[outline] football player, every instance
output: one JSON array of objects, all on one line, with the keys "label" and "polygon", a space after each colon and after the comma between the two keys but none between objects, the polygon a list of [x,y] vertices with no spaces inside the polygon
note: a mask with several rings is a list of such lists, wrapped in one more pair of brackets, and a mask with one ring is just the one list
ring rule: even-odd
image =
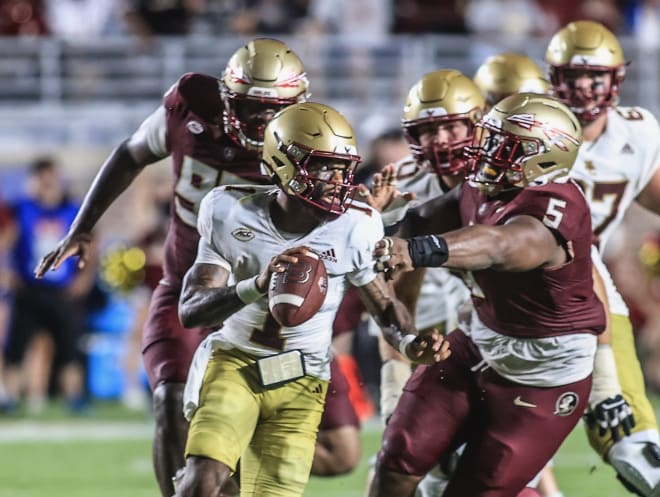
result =
[{"label": "football player", "polygon": [[[500,100],[515,93],[527,92],[543,94],[549,94],[549,83],[543,71],[534,60],[526,55],[518,53],[500,53],[487,58],[478,68],[473,79],[486,99],[489,109]],[[529,485],[537,487],[540,493],[545,497],[564,497],[559,488],[550,462],[537,477]],[[596,275],[599,282],[602,280]]]},{"label": "football player", "polygon": [[[571,108],[582,124],[584,139],[571,175],[583,190],[590,208],[594,235],[600,252],[634,200],[654,213],[660,213],[660,129],[654,116],[643,108],[618,106],[619,88],[624,78],[627,64],[621,47],[615,36],[601,24],[590,21],[572,22],[556,33],[548,45],[545,58],[550,67],[551,91]],[[594,384],[587,417],[589,440],[594,449],[611,465],[626,488],[643,496],[660,495],[660,443],[654,411],[646,395],[642,373],[636,354],[628,309],[603,264],[598,262],[598,268],[606,283],[611,325],[611,348],[604,345],[607,361],[602,365],[618,373],[607,382]],[[625,436],[633,424],[632,434]]]},{"label": "football player", "polygon": [[[411,153],[395,164],[386,166],[380,174],[374,175],[372,191],[361,188],[361,193],[369,204],[381,211],[385,226],[396,224],[410,207],[443,194],[462,182],[465,174],[464,148],[471,143],[475,124],[485,112],[485,100],[473,81],[457,70],[445,69],[427,73],[409,89],[403,111],[402,128]],[[469,292],[463,282],[444,268],[421,268],[401,278],[396,285],[396,293],[415,315],[415,324],[420,330],[439,329],[443,334],[452,331],[457,326],[459,309],[469,301]],[[382,362],[380,396],[380,410],[383,421],[387,423],[403,391],[403,387],[411,374],[411,365],[398,351],[389,346],[381,336],[379,340],[379,350]],[[448,478],[440,465],[434,468],[418,487],[417,494],[421,497],[440,496]]]},{"label": "football player", "polygon": [[[501,497],[518,495],[529,481],[540,471],[579,420],[587,404],[599,333],[605,329],[605,312],[595,292],[590,255],[591,230],[589,209],[579,187],[567,178],[581,142],[580,124],[567,107],[551,97],[523,92],[502,100],[477,125],[473,145],[467,149],[471,172],[462,187],[409,211],[397,229],[404,238],[386,238],[376,245],[377,268],[391,275],[418,267],[446,267],[462,272],[471,290],[474,310],[469,321],[447,336],[453,353],[445,362],[416,368],[385,430],[375,478],[368,494],[372,497],[411,495],[422,476],[439,460],[462,443],[466,444],[444,496]],[[408,338],[403,339],[399,348],[405,351]]]},{"label": "football player", "polygon": [[[373,192],[364,192],[367,203],[381,210],[385,226],[393,224],[403,216],[407,208],[443,194],[462,182],[465,173],[464,148],[471,143],[475,123],[481,118],[485,110],[485,101],[479,90],[472,81],[457,70],[443,69],[426,74],[410,88],[403,111],[402,126],[411,154],[374,177]],[[415,313],[415,324],[420,329],[438,328],[444,333],[451,331],[457,323],[457,309],[469,298],[469,293],[461,281],[444,268],[432,268],[418,271],[415,277],[424,279],[419,294],[409,295],[404,290],[414,287],[406,280],[397,285],[397,293]],[[385,421],[389,418],[401,394],[403,386],[410,375],[410,366],[397,352],[381,340],[380,352],[383,363],[381,374],[381,415]],[[397,192],[406,192],[397,198]],[[404,200],[403,195],[413,195]]]},{"label": "football player", "polygon": [[194,260],[199,236],[195,228],[199,204],[203,196],[218,184],[237,183],[269,183],[269,178],[261,173],[259,156],[265,126],[275,113],[287,105],[307,100],[308,82],[302,62],[286,44],[272,39],[258,38],[238,49],[229,60],[221,79],[200,74],[186,74],[165,94],[162,104],[142,124],[137,131],[117,147],[101,167],[68,234],[53,251],[47,254],[36,269],[36,275],[41,278],[48,270],[58,268],[68,257],[79,255],[79,266],[87,261],[92,230],[103,213],[146,166],[166,157],[171,156],[175,179],[171,215],[165,247],[164,276],[153,294],[142,341],[143,360],[152,390],[155,425],[153,458],[156,475],[163,497],[170,497],[174,492],[171,478],[184,463],[183,454],[188,424],[182,414],[182,395],[187,373],[194,350],[208,332],[202,328],[186,329],[178,322],[177,307],[183,276]]},{"label": "football player", "polygon": [[544,94],[548,94],[549,84],[542,70],[533,59],[523,54],[515,53],[500,53],[487,58],[478,68],[473,79],[485,97],[487,104],[491,107],[500,100],[514,93],[526,92]]},{"label": "football player", "polygon": [[[394,344],[405,340],[411,360],[431,363],[448,357],[447,345],[437,331],[417,336],[410,317],[382,277],[374,272],[371,254],[383,233],[381,217],[365,204],[350,205],[354,170],[359,161],[353,130],[342,115],[326,105],[311,102],[292,105],[278,113],[266,127],[262,161],[278,188],[228,186],[214,189],[203,199],[197,224],[201,237],[196,260],[184,278],[179,314],[185,326],[217,328],[197,350],[187,383],[184,404],[191,423],[186,448],[186,471],[176,495],[180,497],[215,497],[241,456],[241,496],[302,496],[311,469],[316,431],[320,420],[330,371],[330,348],[334,315],[349,283],[358,287],[365,304]],[[280,272],[303,251],[322,253],[332,250],[337,258],[325,260],[328,290],[320,310],[306,322],[292,327],[280,326],[271,313],[266,295],[271,273]]]}]

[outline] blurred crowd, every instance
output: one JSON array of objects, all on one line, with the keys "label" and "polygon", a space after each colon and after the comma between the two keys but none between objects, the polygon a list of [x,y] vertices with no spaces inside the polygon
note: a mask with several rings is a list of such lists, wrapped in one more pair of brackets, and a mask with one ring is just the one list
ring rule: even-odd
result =
[{"label": "blurred crowd", "polygon": [[0,0],[0,35],[34,36],[51,35],[75,42],[91,41],[107,35],[134,33],[147,48],[158,35],[192,35],[196,33],[252,35],[257,34],[332,33],[373,38],[390,34],[450,33],[505,34],[511,36],[550,35],[563,25],[575,19],[589,19],[601,22],[618,34],[637,35],[646,40],[658,40],[658,19],[660,15],[660,2],[655,0],[456,0],[441,2],[430,0],[363,0],[358,2],[345,0]]}]

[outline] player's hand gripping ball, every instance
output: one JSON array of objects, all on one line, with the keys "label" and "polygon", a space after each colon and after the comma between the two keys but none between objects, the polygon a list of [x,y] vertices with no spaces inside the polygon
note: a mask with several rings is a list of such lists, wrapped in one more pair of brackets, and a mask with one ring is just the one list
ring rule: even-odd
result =
[{"label": "player's hand gripping ball", "polygon": [[272,315],[279,324],[286,327],[298,326],[308,320],[317,313],[323,304],[327,293],[328,283],[327,271],[323,262],[315,252],[295,254],[299,262],[294,263],[288,263],[284,271],[279,273],[272,273],[268,294],[269,309]]}]

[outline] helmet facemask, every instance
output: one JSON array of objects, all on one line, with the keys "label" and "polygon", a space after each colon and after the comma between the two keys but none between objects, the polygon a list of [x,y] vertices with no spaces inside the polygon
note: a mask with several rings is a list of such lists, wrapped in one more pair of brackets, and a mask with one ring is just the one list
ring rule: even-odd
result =
[{"label": "helmet facemask", "polygon": [[224,106],[223,119],[225,133],[236,143],[248,150],[261,151],[263,144],[265,127],[273,116],[281,109],[305,99],[293,98],[276,98],[246,94],[240,94],[229,89],[225,84],[221,82],[220,91]]},{"label": "helmet facemask", "polygon": [[306,204],[311,206],[323,217],[335,217],[344,213],[352,202],[357,186],[353,184],[355,169],[362,159],[356,155],[315,150],[295,142],[285,145],[276,134],[279,152],[283,153],[295,168],[296,173],[286,185],[281,184],[279,176],[275,175],[275,180],[286,193],[294,196]]},{"label": "helmet facemask", "polygon": [[[432,116],[403,122],[403,132],[411,151],[417,162],[430,168],[438,175],[459,175],[465,171],[464,148],[471,144],[474,131],[473,120],[468,115],[464,115],[438,116]],[[452,123],[463,125],[468,129],[465,138],[438,143],[437,138],[438,127]],[[431,132],[437,137],[428,144],[423,145],[421,137],[425,132]]]},{"label": "helmet facemask", "polygon": [[[617,104],[620,85],[625,76],[625,65],[614,67],[588,65],[566,64],[568,65],[550,67],[550,77],[553,94],[567,105],[579,119],[581,123],[588,123],[593,121],[609,108]],[[578,84],[579,79],[588,79],[592,84],[588,87]]]},{"label": "helmet facemask", "polygon": [[465,156],[468,162],[468,180],[476,184],[483,191],[488,194],[493,195],[510,188],[525,186],[524,167],[524,162],[529,158],[539,154],[543,147],[541,140],[529,137],[523,137],[504,130],[486,121],[482,121],[476,125],[472,145],[465,149]]}]

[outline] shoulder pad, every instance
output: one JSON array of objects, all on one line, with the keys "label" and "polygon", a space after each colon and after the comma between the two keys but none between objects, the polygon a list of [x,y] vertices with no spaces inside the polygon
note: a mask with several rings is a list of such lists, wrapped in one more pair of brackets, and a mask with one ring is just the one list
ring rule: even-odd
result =
[{"label": "shoulder pad", "polygon": [[192,112],[207,122],[213,122],[222,113],[222,104],[219,87],[219,80],[211,76],[195,73],[186,73],[168,91],[164,98],[164,106],[169,110],[179,107],[184,108]]}]

